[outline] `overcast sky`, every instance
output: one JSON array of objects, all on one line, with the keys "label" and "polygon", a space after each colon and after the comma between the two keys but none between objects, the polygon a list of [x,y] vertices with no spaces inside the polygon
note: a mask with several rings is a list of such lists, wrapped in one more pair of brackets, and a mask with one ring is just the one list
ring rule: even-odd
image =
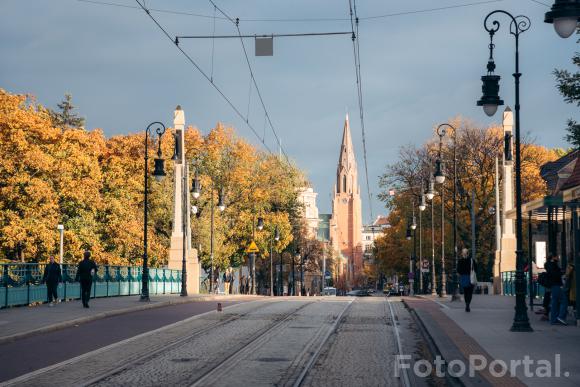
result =
[{"label": "overcast sky", "polygon": [[[551,147],[562,146],[566,118],[580,118],[576,106],[565,104],[555,88],[552,72],[555,67],[573,69],[569,59],[578,48],[575,38],[560,39],[542,17],[549,8],[532,0],[506,0],[421,13],[394,14],[480,2],[480,0],[358,0],[360,51],[369,175],[373,195],[378,193],[377,179],[386,165],[396,161],[399,146],[411,143],[421,144],[433,135],[432,127],[460,114],[486,126],[500,119],[500,114],[490,120],[475,103],[481,95],[480,77],[486,72],[488,35],[483,26],[484,15],[498,8],[530,17],[533,26],[520,39],[522,131],[529,133],[541,144]],[[105,0],[130,7],[100,5],[84,0],[4,0],[0,4],[0,87],[10,92],[35,94],[41,104],[54,108],[66,92],[71,93],[80,114],[86,118],[87,129],[102,128],[107,136],[140,132],[151,122],[160,120],[171,126],[175,105],[183,106],[187,122],[207,133],[219,120],[235,127],[239,135],[260,146],[258,138],[204,77],[196,70],[143,11],[134,8],[138,3],[128,0]],[[358,110],[352,42],[349,35],[275,38],[273,57],[254,57],[254,39],[244,40],[264,102],[286,153],[307,173],[319,195],[318,205],[321,213],[330,212],[330,196],[334,182],[345,111],[349,111],[363,197],[363,220],[370,218],[365,187],[361,129]],[[214,0],[230,17],[239,17],[243,35],[351,31],[347,0]],[[264,134],[264,114],[254,88],[248,104],[250,77],[239,39],[182,40],[181,46],[208,76],[212,71],[212,47],[214,43],[213,81],[242,113],[262,138]],[[148,8],[211,16],[204,17],[155,11],[151,13],[170,35],[213,35],[215,10],[209,1],[145,0]],[[496,73],[502,76],[500,93],[506,104],[513,105],[514,39],[507,33],[505,17],[496,38]],[[237,34],[231,21],[215,18],[215,35]],[[272,132],[267,127],[264,139],[269,148],[277,149]],[[386,212],[380,201],[373,201],[374,214]],[[363,19],[384,14],[389,17]],[[541,0],[550,6],[553,0]],[[294,21],[271,19],[302,19]]]}]

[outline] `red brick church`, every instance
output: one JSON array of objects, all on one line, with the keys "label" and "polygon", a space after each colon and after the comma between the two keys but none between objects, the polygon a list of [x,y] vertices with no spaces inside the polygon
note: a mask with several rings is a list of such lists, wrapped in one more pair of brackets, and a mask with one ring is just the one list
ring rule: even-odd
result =
[{"label": "red brick church", "polygon": [[337,261],[339,282],[336,287],[348,289],[356,287],[362,275],[363,266],[362,259],[362,220],[360,190],[356,160],[350,132],[348,114],[345,120],[342,141],[336,175],[336,183],[333,191],[332,208],[332,217],[330,221],[330,236],[333,249],[341,255]]}]

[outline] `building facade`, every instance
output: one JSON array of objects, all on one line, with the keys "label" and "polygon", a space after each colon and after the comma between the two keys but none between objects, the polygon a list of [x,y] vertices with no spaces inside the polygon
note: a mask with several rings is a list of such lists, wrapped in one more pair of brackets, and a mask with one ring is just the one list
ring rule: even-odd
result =
[{"label": "building facade", "polygon": [[316,239],[318,233],[319,219],[318,206],[317,208],[316,199],[318,194],[310,187],[304,187],[299,191],[298,198],[303,207],[303,216],[305,220],[307,229],[307,235],[309,239]]},{"label": "building facade", "polygon": [[362,237],[362,217],[360,191],[360,187],[358,183],[358,176],[357,165],[352,142],[348,118],[348,114],[345,120],[339,158],[336,173],[336,183],[333,190],[332,209],[332,215],[330,227],[331,246],[339,253],[341,265],[339,269],[344,280],[344,285],[347,289],[356,286],[362,273],[363,266],[362,261],[363,256]]},{"label": "building facade", "polygon": [[362,231],[362,239],[363,261],[365,263],[374,263],[374,254],[373,256],[374,241],[383,234],[384,230],[390,227],[387,216],[378,215],[376,219],[372,223],[368,225],[364,225]]}]

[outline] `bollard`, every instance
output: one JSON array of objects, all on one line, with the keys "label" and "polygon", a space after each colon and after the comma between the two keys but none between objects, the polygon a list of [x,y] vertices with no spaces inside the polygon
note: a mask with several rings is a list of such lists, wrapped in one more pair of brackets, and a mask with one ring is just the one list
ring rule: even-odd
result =
[{"label": "bollard", "polygon": [[222,306],[221,302],[218,302],[217,305],[217,312],[222,312]]}]

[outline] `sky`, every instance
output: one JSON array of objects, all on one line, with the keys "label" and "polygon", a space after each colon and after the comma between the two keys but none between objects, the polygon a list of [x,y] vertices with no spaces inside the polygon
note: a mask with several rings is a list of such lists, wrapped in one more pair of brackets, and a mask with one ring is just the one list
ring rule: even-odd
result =
[{"label": "sky", "polygon": [[[251,87],[248,65],[239,39],[181,39],[180,46],[240,112],[242,119],[205,77],[199,72],[139,7],[135,0],[1,0],[0,11],[0,87],[10,92],[34,94],[42,105],[54,108],[70,92],[80,115],[86,118],[86,129],[101,128],[107,136],[141,132],[150,122],[161,121],[171,127],[175,107],[180,104],[186,115],[186,124],[196,126],[205,134],[219,122],[235,127],[237,134],[265,150],[261,140],[276,153],[278,145],[269,126],[265,125],[265,116],[255,88]],[[501,120],[501,113],[489,119],[476,104],[481,95],[481,77],[486,71],[489,36],[482,24],[487,13],[501,8],[515,15],[523,14],[531,18],[531,28],[520,36],[521,108],[521,133],[530,135],[537,143],[550,147],[564,147],[566,118],[580,119],[577,106],[566,104],[555,88],[554,68],[572,68],[570,58],[578,48],[575,37],[561,40],[543,18],[553,0],[503,0],[483,2],[479,0],[358,0],[360,59],[369,180],[374,215],[386,213],[384,205],[375,198],[379,191],[378,178],[389,164],[396,162],[399,147],[410,144],[420,145],[434,136],[433,127],[460,115],[486,127]],[[254,39],[244,39],[248,58],[268,114],[285,152],[308,176],[318,196],[319,212],[329,214],[345,114],[349,113],[362,193],[364,222],[371,219],[364,174],[362,138],[351,35],[275,37],[273,57],[254,57]],[[348,0],[213,0],[230,18],[239,18],[241,34],[253,35],[351,31]],[[144,0],[145,5],[169,35],[237,35],[235,25],[220,14],[209,1]],[[514,38],[507,32],[508,20],[500,15],[501,30],[495,36],[496,74],[501,75],[500,95],[507,105],[513,106]]]}]

